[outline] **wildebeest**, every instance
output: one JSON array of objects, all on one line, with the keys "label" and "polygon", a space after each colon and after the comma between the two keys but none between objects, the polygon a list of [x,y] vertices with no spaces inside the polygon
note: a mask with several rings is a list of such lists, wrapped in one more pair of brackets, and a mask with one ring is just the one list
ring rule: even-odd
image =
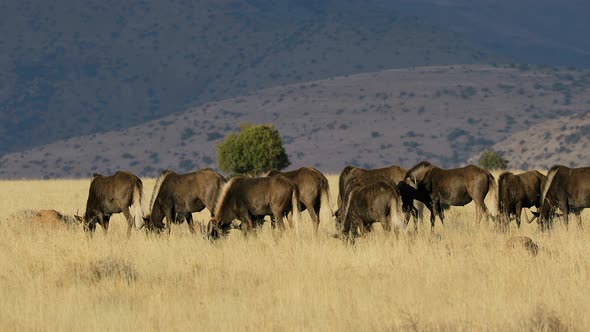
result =
[{"label": "wildebeest", "polygon": [[406,225],[403,222],[401,196],[398,189],[389,178],[381,176],[368,177],[358,178],[351,183],[348,191],[343,199],[344,201],[341,211],[336,219],[336,229],[338,237],[347,238],[352,235],[353,240],[358,234],[359,229],[362,235],[365,231],[370,231],[373,223],[378,222],[382,224],[384,230],[389,232],[393,226],[397,234],[398,230]]},{"label": "wildebeest", "polygon": [[[335,214],[338,215],[343,202],[343,198],[349,189],[351,181],[356,178],[369,178],[382,176],[391,180],[392,183],[398,187],[402,196],[403,206],[403,210],[406,215],[406,224],[409,220],[411,214],[414,218],[414,222],[415,228],[417,219],[422,219],[424,206],[422,203],[426,198],[406,183],[404,182],[407,171],[405,169],[395,165],[377,169],[367,169],[351,166],[345,167],[341,173],[339,179],[338,209]],[[417,204],[414,204],[414,200],[418,200]]]},{"label": "wildebeest", "polygon": [[[505,172],[500,175],[498,181],[498,221],[504,226],[509,223],[512,216],[514,216],[518,227],[520,228],[522,208],[529,208],[534,206],[538,209],[541,205],[541,188],[542,184],[545,179],[544,175],[537,171],[533,170],[518,174],[514,174],[510,172]],[[529,223],[533,220],[526,218]]]},{"label": "wildebeest", "polygon": [[576,168],[571,168],[561,165],[555,165],[549,170],[546,178],[542,186],[541,197],[541,206],[538,218],[542,230],[547,230],[551,228],[552,220],[555,215],[556,209],[559,208],[563,214],[564,222],[567,226],[569,222],[569,213],[573,213],[577,218],[579,227],[581,227],[581,211],[585,208],[590,207],[590,167]]},{"label": "wildebeest", "polygon": [[119,171],[110,176],[105,176],[95,173],[91,181],[85,214],[81,219],[83,221],[85,230],[93,233],[96,227],[97,222],[101,225],[105,233],[108,231],[109,221],[112,214],[117,213],[123,213],[128,223],[127,235],[129,238],[133,225],[137,230],[144,226],[142,204],[143,186],[142,182],[138,177],[131,173],[126,171]]},{"label": "wildebeest", "polygon": [[314,225],[314,230],[316,234],[321,220],[327,221],[331,218],[332,214],[329,202],[329,186],[327,178],[317,169],[308,167],[303,167],[296,170],[287,172],[280,172],[274,169],[268,173],[268,176],[273,176],[279,174],[283,176],[297,184],[299,191],[299,197],[301,212],[307,209]]},{"label": "wildebeest", "polygon": [[369,175],[370,176],[383,176],[392,180],[396,184],[404,179],[405,173],[406,175],[406,170],[396,165],[391,165],[393,166],[383,168],[375,169],[365,169],[353,166],[346,166],[341,173],[339,177],[339,185],[338,208],[342,207],[343,203],[343,196],[346,191],[346,188],[350,180],[356,177]]},{"label": "wildebeest", "polygon": [[207,231],[210,238],[214,239],[227,232],[230,228],[234,219],[241,220],[241,230],[246,234],[252,231],[255,221],[272,214],[282,231],[285,227],[283,221],[283,217],[287,217],[290,225],[294,225],[296,233],[300,223],[299,194],[297,185],[293,182],[281,175],[276,175],[271,177],[251,178],[239,176],[230,179],[222,188],[215,205],[214,214],[208,224]]},{"label": "wildebeest", "polygon": [[[163,170],[157,179],[150,202],[150,216],[143,218],[146,222],[146,227],[150,230],[160,230],[164,228],[163,219],[166,216],[167,222],[168,233],[170,233],[172,223],[181,223],[185,218],[192,234],[196,233],[195,232],[192,215],[193,212],[199,212],[206,208],[213,214],[216,199],[221,187],[225,182],[225,178],[211,169],[207,168],[186,174],[178,174],[170,170]],[[202,224],[198,223],[201,233],[203,232]]]},{"label": "wildebeest", "polygon": [[476,219],[478,223],[483,215],[493,220],[494,218],[490,213],[485,204],[484,199],[490,190],[495,203],[497,196],[497,188],[494,177],[487,171],[479,167],[473,165],[469,165],[465,167],[445,170],[435,166],[428,162],[422,161],[409,170],[404,177],[410,180],[421,194],[426,195],[430,198],[430,202],[425,202],[427,207],[431,212],[431,228],[433,228],[436,216],[437,214],[444,225],[444,214],[443,210],[451,206],[462,206],[467,204],[473,200],[476,208]]}]

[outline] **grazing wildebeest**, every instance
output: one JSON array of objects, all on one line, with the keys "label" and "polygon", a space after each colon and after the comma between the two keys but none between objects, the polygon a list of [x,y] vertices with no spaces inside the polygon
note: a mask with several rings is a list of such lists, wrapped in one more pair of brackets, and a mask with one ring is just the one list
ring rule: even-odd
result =
[{"label": "grazing wildebeest", "polygon": [[338,208],[342,207],[343,203],[343,195],[346,191],[347,183],[352,179],[359,176],[383,176],[392,180],[396,184],[400,181],[404,180],[404,177],[406,173],[406,170],[398,166],[392,165],[392,166],[383,168],[375,169],[365,169],[353,166],[346,166],[341,173],[339,179],[339,185]]},{"label": "grazing wildebeest", "polygon": [[561,165],[556,165],[549,170],[546,178],[542,186],[541,199],[541,206],[538,218],[542,230],[547,230],[551,228],[552,220],[555,215],[556,209],[559,208],[563,214],[564,222],[567,228],[569,221],[569,213],[573,213],[577,218],[579,227],[581,227],[581,211],[585,208],[590,207],[590,167],[576,168],[571,168]]},{"label": "grazing wildebeest", "polygon": [[97,222],[101,225],[105,233],[108,231],[109,221],[112,214],[117,213],[123,213],[128,223],[127,235],[129,238],[133,225],[137,229],[144,227],[142,204],[143,186],[142,182],[138,177],[131,173],[126,171],[119,171],[111,176],[105,176],[95,173],[91,182],[88,197],[85,214],[81,219],[84,224],[84,229],[92,234],[96,227]]},{"label": "grazing wildebeest", "polygon": [[[186,219],[190,231],[195,235],[192,213],[201,211],[206,207],[212,215],[213,213],[216,199],[221,187],[225,182],[224,177],[209,168],[186,174],[178,174],[170,170],[166,170],[162,171],[155,184],[150,203],[150,215],[144,219],[146,222],[146,228],[159,231],[165,227],[162,221],[165,216],[167,221],[168,234],[171,232],[171,223],[182,223],[183,219]],[[199,221],[199,230],[203,233],[203,226]]]},{"label": "grazing wildebeest", "polygon": [[396,235],[400,228],[404,227],[402,212],[402,203],[401,196],[397,187],[390,179],[382,176],[375,176],[371,177],[358,178],[352,182],[347,193],[343,198],[344,202],[341,211],[336,219],[336,237],[347,238],[351,235],[353,239],[358,236],[358,230],[362,233],[372,230],[372,224],[376,222],[381,222],[384,230],[389,232],[393,226]]},{"label": "grazing wildebeest", "polygon": [[[414,222],[415,228],[417,219],[422,220],[423,216],[424,196],[414,190],[404,182],[407,171],[399,166],[393,165],[392,166],[378,169],[367,169],[351,166],[345,167],[341,173],[339,179],[338,209],[335,214],[338,215],[343,202],[343,198],[347,191],[351,181],[356,178],[363,177],[369,177],[382,176],[391,180],[393,184],[397,186],[402,196],[403,204],[403,210],[406,216],[406,224],[409,220],[410,216],[414,216]],[[418,208],[414,205],[414,200],[418,200],[417,204]]]},{"label": "grazing wildebeest", "polygon": [[[544,175],[537,171],[533,170],[518,174],[514,174],[510,172],[505,172],[500,175],[498,181],[498,220],[503,227],[507,225],[510,221],[512,216],[514,216],[518,227],[520,228],[522,208],[530,208],[534,206],[538,209],[541,205],[541,188],[542,184],[545,179]],[[534,218],[530,220],[526,219],[529,224]]]},{"label": "grazing wildebeest", "polygon": [[495,204],[497,197],[497,188],[494,177],[487,171],[479,167],[473,165],[469,165],[465,167],[445,170],[435,166],[428,162],[422,161],[412,168],[406,173],[405,178],[411,181],[420,194],[426,195],[430,198],[430,202],[425,202],[427,207],[431,212],[431,230],[434,226],[436,216],[437,214],[444,225],[444,214],[443,210],[451,206],[464,206],[473,200],[476,208],[476,220],[478,223],[483,215],[493,220],[494,219],[483,201],[490,190],[492,193],[492,198]]},{"label": "grazing wildebeest", "polygon": [[321,220],[327,221],[332,218],[332,213],[329,202],[329,187],[327,178],[317,169],[308,167],[303,167],[296,170],[288,172],[280,172],[274,169],[268,173],[268,176],[273,176],[279,174],[283,176],[297,184],[299,191],[299,197],[301,212],[307,209],[314,225],[314,230],[316,234]]},{"label": "grazing wildebeest", "polygon": [[285,229],[282,217],[287,217],[289,224],[294,227],[297,233],[300,222],[299,195],[298,188],[295,183],[281,175],[276,175],[271,177],[251,178],[238,176],[231,179],[223,186],[215,204],[214,214],[207,227],[207,233],[211,239],[216,239],[221,234],[225,234],[230,228],[234,219],[240,220],[242,232],[246,234],[252,231],[255,221],[271,214],[277,222],[281,231]]}]

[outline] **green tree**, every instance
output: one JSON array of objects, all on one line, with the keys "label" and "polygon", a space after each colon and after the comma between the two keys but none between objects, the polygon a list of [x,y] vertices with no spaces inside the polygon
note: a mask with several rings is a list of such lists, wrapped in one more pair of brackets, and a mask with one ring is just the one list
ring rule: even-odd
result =
[{"label": "green tree", "polygon": [[240,132],[227,135],[223,141],[218,146],[218,165],[221,170],[228,173],[237,174],[257,175],[272,169],[282,169],[290,165],[287,155],[283,147],[282,140],[278,131],[271,125],[256,125],[242,124]]},{"label": "green tree", "polygon": [[480,155],[479,162],[479,166],[485,169],[490,170],[503,170],[507,168],[508,164],[508,160],[505,159],[500,155],[498,153],[491,150],[487,150]]}]

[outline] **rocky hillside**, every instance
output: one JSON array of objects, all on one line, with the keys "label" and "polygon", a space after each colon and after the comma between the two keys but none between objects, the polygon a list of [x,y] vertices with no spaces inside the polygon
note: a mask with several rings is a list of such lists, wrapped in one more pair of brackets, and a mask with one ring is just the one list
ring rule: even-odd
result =
[{"label": "rocky hillside", "polygon": [[[6,155],[0,159],[0,177],[84,177],[96,172],[111,173],[118,169],[128,169],[141,175],[154,176],[162,169],[169,168],[184,172],[204,167],[215,167],[216,145],[227,133],[236,130],[242,122],[275,124],[281,133],[293,167],[307,165],[315,166],[326,172],[338,172],[347,164],[372,167],[396,164],[408,167],[420,160],[427,159],[446,167],[458,166],[481,151],[507,139],[526,148],[539,137],[523,136],[524,143],[513,138],[515,134],[557,121],[571,121],[563,116],[587,115],[590,108],[590,73],[582,71],[556,70],[524,66],[518,68],[466,65],[462,66],[438,66],[378,71],[265,89],[239,97],[209,103],[138,126],[106,133],[88,135],[60,141],[25,151]],[[549,130],[550,136],[559,141],[568,139],[557,131],[561,124]],[[570,154],[554,153],[564,163],[568,163]]]},{"label": "rocky hillside", "polygon": [[[538,124],[498,142],[491,147],[495,151],[499,152],[508,160],[510,168],[524,170],[533,169],[546,170],[556,164],[562,164],[571,167],[590,167],[590,105],[587,111],[574,116],[565,116]],[[472,162],[478,159],[473,157]]]},{"label": "rocky hillside", "polygon": [[21,150],[65,138],[126,128],[182,111],[191,105],[232,97],[274,86],[392,68],[460,63],[489,63],[497,58],[459,35],[414,17],[401,15],[392,4],[381,0],[317,1],[287,0],[276,1],[246,0],[163,1],[65,0],[47,1],[7,0],[0,4],[0,154]]}]

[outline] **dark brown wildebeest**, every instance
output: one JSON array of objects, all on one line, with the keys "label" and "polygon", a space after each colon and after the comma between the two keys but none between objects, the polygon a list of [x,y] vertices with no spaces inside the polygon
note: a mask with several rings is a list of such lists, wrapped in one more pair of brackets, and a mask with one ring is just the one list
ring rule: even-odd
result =
[{"label": "dark brown wildebeest", "polygon": [[[503,228],[510,222],[513,215],[519,228],[520,228],[522,208],[530,208],[534,206],[538,209],[541,205],[541,188],[542,184],[545,179],[544,175],[537,171],[533,170],[518,174],[514,174],[510,172],[505,172],[500,175],[498,181],[498,221]],[[534,218],[530,220],[526,218],[529,224]]]},{"label": "dark brown wildebeest", "polygon": [[[150,202],[150,215],[144,219],[146,222],[146,229],[159,231],[164,228],[163,219],[166,216],[168,232],[170,235],[172,223],[182,223],[183,219],[186,219],[190,231],[195,235],[192,213],[201,211],[206,208],[213,214],[216,199],[221,187],[225,182],[225,178],[211,169],[207,168],[186,174],[178,174],[170,170],[163,170],[157,179]],[[199,221],[199,228],[201,233],[205,232],[202,225]]]},{"label": "dark brown wildebeest", "polygon": [[92,234],[96,227],[97,222],[101,225],[105,233],[108,231],[109,221],[112,214],[117,213],[123,213],[128,223],[127,235],[129,238],[133,225],[137,229],[141,229],[144,225],[142,205],[143,186],[142,182],[138,177],[131,173],[126,171],[119,171],[111,176],[105,176],[95,173],[91,182],[88,197],[85,214],[81,219],[84,224],[84,229]]},{"label": "dark brown wildebeest", "polygon": [[374,176],[372,177],[364,177],[351,181],[348,191],[343,199],[344,201],[341,211],[336,219],[336,236],[345,239],[352,235],[352,239],[358,236],[358,231],[362,234],[371,230],[373,223],[378,222],[382,224],[384,230],[389,232],[393,226],[396,235],[400,228],[406,227],[403,221],[401,196],[398,188],[390,179],[382,176]]},{"label": "dark brown wildebeest", "polygon": [[497,196],[497,188],[494,177],[487,171],[479,167],[473,165],[469,165],[465,167],[445,170],[435,166],[428,162],[424,161],[419,163],[407,172],[405,178],[411,181],[420,194],[430,197],[430,202],[425,202],[427,207],[431,212],[431,230],[434,226],[436,216],[437,214],[444,225],[444,214],[443,210],[451,206],[464,206],[473,200],[476,208],[476,221],[480,223],[482,215],[493,220],[494,218],[490,213],[485,204],[484,200],[489,191],[491,191],[495,207]]},{"label": "dark brown wildebeest", "polygon": [[341,173],[339,179],[339,185],[338,208],[342,207],[343,201],[343,196],[346,191],[346,188],[350,180],[356,177],[369,175],[370,176],[383,176],[392,180],[396,184],[401,181],[403,181],[406,173],[406,170],[398,166],[392,165],[392,166],[383,168],[375,169],[365,169],[353,166],[346,166]]},{"label": "dark brown wildebeest", "polygon": [[207,227],[208,236],[212,239],[217,239],[219,235],[227,233],[231,227],[234,219],[240,220],[242,232],[246,234],[252,231],[255,221],[271,214],[277,222],[281,231],[285,229],[282,217],[287,217],[289,224],[295,227],[295,231],[298,232],[300,222],[299,195],[298,188],[295,183],[281,175],[276,175],[271,177],[251,178],[238,176],[231,179],[223,186],[215,204],[214,214]]},{"label": "dark brown wildebeest", "polygon": [[[339,179],[338,209],[335,214],[338,215],[343,202],[343,198],[346,194],[352,180],[361,177],[369,177],[382,176],[391,180],[393,184],[397,186],[402,196],[403,204],[403,210],[406,217],[406,224],[409,220],[410,216],[414,216],[414,226],[417,227],[416,223],[418,219],[422,220],[423,217],[424,197],[418,192],[404,182],[407,171],[405,169],[395,165],[377,169],[365,169],[352,166],[345,167],[341,173]],[[417,209],[414,203],[414,200],[418,200]]]},{"label": "dark brown wildebeest", "polygon": [[542,185],[541,198],[541,207],[539,211],[539,223],[542,230],[548,230],[551,228],[552,220],[555,216],[556,209],[559,208],[563,214],[564,222],[567,228],[569,221],[569,213],[573,213],[577,218],[579,227],[581,227],[581,211],[585,208],[590,207],[590,167],[576,168],[571,168],[561,165],[556,165],[549,170],[546,179]]},{"label": "dark brown wildebeest", "polygon": [[268,173],[268,176],[273,176],[279,174],[283,176],[297,184],[299,191],[299,198],[301,212],[307,209],[314,225],[314,230],[316,234],[321,220],[327,221],[331,219],[332,213],[329,202],[329,186],[327,178],[317,169],[308,167],[303,167],[296,170],[288,172],[280,172],[274,169]]}]

